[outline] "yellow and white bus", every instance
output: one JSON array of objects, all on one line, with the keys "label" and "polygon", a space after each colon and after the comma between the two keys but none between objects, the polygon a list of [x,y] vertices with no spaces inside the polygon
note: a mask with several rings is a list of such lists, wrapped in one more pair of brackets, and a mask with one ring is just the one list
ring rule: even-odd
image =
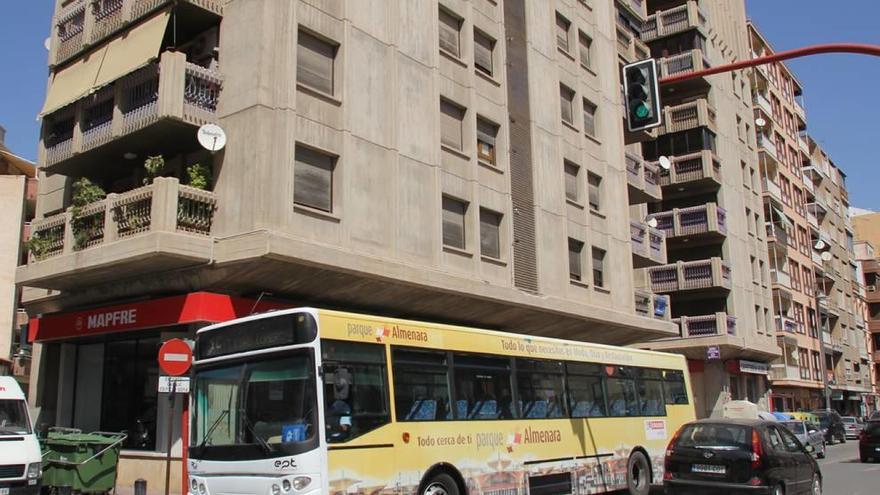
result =
[{"label": "yellow and white bus", "polygon": [[197,334],[193,367],[192,418],[188,470],[191,495],[250,494],[273,495],[327,494],[512,495],[524,494],[595,493],[624,489],[640,495],[662,480],[663,458],[668,439],[684,423],[695,418],[685,358],[679,355],[317,309],[305,308],[261,314],[201,329]]}]

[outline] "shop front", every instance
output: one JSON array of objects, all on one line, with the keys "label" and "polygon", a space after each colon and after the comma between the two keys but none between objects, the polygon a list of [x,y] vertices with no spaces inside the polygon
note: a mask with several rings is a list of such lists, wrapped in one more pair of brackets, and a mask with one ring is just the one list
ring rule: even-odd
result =
[{"label": "shop front", "polygon": [[797,387],[772,385],[771,401],[773,406],[773,411],[788,412],[811,411],[824,408],[824,397],[820,388]]},{"label": "shop front", "polygon": [[187,443],[180,434],[184,416],[184,404],[188,399],[184,393],[176,398],[159,390],[158,351],[163,342],[173,338],[192,339],[197,329],[207,325],[278,307],[275,303],[262,302],[220,294],[199,292],[44,316],[30,320],[29,339],[40,345],[39,356],[34,355],[38,395],[34,405],[38,407],[37,426],[57,426],[78,428],[84,431],[126,432],[127,436],[121,452],[116,492],[122,494],[132,493],[134,481],[141,477],[147,481],[148,494],[165,494],[167,452],[171,451],[170,493],[182,492],[182,455]]}]

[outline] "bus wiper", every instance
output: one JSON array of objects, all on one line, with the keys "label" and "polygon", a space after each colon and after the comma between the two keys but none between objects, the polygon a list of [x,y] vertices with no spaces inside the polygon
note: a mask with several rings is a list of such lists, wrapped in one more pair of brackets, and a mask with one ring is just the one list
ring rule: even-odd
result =
[{"label": "bus wiper", "polygon": [[244,409],[240,409],[239,412],[245,426],[251,434],[256,441],[261,447],[264,451],[266,455],[272,454],[275,450],[271,445],[256,432],[254,426],[250,421]]},{"label": "bus wiper", "polygon": [[207,431],[201,443],[197,447],[201,452],[207,444],[212,434],[219,425],[224,418],[229,414],[229,409],[221,411],[220,415],[217,418]]}]

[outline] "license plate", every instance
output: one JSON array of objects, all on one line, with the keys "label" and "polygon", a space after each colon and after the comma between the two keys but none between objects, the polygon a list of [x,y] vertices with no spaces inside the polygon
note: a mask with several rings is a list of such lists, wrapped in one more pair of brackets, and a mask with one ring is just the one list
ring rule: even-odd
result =
[{"label": "license plate", "polygon": [[10,488],[8,487],[0,487],[0,495],[8,495],[10,492]]},{"label": "license plate", "polygon": [[726,466],[716,465],[694,464],[692,467],[692,472],[697,473],[720,474],[726,474]]}]

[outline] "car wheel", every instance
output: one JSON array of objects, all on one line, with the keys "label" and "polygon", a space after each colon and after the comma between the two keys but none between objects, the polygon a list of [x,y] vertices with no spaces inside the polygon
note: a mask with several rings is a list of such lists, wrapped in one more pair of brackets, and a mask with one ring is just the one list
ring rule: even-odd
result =
[{"label": "car wheel", "polygon": [[821,495],[822,491],[822,487],[821,480],[817,474],[814,474],[811,485],[811,495]]},{"label": "car wheel", "polygon": [[651,482],[650,475],[650,465],[645,455],[640,452],[634,452],[629,459],[627,468],[627,487],[630,495],[648,495],[650,491],[650,486]]},{"label": "car wheel", "polygon": [[458,486],[452,477],[445,473],[442,473],[435,476],[427,483],[426,483],[421,495],[459,495],[459,491]]},{"label": "car wheel", "polygon": [[774,486],[772,491],[772,495],[784,495],[784,489],[782,485],[780,485],[782,484]]}]

